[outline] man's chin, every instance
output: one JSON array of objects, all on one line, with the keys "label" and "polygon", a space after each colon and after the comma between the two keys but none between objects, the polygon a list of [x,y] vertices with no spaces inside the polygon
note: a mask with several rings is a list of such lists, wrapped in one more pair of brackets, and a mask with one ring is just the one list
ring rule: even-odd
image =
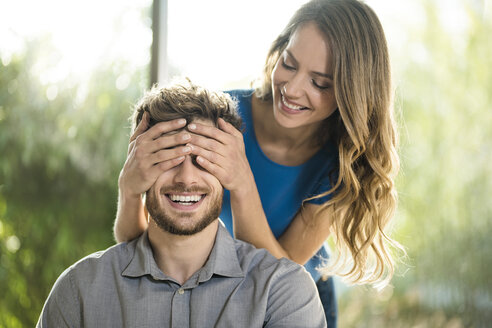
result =
[{"label": "man's chin", "polygon": [[203,230],[213,222],[218,219],[221,208],[221,201],[214,203],[214,206],[204,213],[195,212],[177,211],[174,210],[166,211],[161,208],[157,208],[147,202],[147,208],[150,215],[160,229],[169,233],[177,235],[184,235],[186,236],[193,235]]},{"label": "man's chin", "polygon": [[157,199],[154,193],[147,193],[146,206],[150,215],[155,222],[157,226],[163,230],[172,234],[189,236],[197,233],[203,230],[213,222],[218,219],[222,206],[222,193],[210,198],[210,194],[206,197],[207,201],[201,203],[198,207],[191,210],[180,210],[179,206],[172,206],[167,198]]},{"label": "man's chin", "polygon": [[218,214],[216,215],[208,215],[199,219],[193,219],[193,215],[190,215],[190,213],[186,213],[185,215],[179,217],[174,217],[168,216],[164,214],[151,215],[157,226],[164,231],[172,234],[179,235],[188,236],[193,235],[202,231],[218,218]]}]

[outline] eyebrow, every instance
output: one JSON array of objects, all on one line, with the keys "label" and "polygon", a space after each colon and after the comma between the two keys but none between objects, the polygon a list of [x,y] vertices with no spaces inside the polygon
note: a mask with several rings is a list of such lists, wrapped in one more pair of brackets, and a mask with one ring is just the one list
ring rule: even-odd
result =
[{"label": "eyebrow", "polygon": [[[315,71],[312,71],[311,73],[318,76],[325,78],[327,78],[331,80],[333,80],[333,78],[331,74],[324,73]],[[291,57],[295,64],[298,64],[298,62],[295,57],[290,50],[286,49],[285,48],[286,53]]]}]

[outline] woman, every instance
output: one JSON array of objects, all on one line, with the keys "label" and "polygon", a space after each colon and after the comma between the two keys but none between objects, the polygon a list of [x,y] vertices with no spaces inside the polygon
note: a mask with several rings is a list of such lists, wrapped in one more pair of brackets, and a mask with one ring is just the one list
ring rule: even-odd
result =
[{"label": "woman", "polygon": [[[119,178],[120,196],[115,232],[118,241],[132,239],[147,227],[140,194],[149,188],[160,172],[180,163],[184,154],[195,154],[199,164],[218,178],[226,189],[221,219],[236,237],[268,250],[277,257],[286,257],[305,266],[317,283],[330,327],[336,325],[336,306],[331,279],[326,279],[326,275],[336,274],[353,283],[387,282],[393,274],[393,263],[389,250],[389,246],[398,246],[383,231],[391,219],[396,205],[394,178],[398,169],[398,160],[395,148],[397,139],[393,117],[389,58],[384,33],[376,15],[368,6],[356,0],[313,0],[300,7],[285,29],[273,43],[267,57],[263,76],[254,90],[238,90],[230,92],[237,100],[245,125],[244,135],[223,121],[215,128],[190,123],[187,130],[172,137],[159,137],[163,132],[183,127],[185,123],[171,122],[162,123],[147,130],[145,119],[132,136],[128,158]],[[327,253],[322,245],[331,233],[336,243],[336,255],[331,263],[324,263]],[[323,277],[316,268],[324,266]]]}]

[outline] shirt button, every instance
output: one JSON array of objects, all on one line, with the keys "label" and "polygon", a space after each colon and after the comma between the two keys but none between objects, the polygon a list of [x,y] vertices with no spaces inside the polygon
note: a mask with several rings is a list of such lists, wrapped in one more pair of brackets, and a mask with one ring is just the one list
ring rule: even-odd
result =
[{"label": "shirt button", "polygon": [[184,290],[185,289],[181,288],[179,290],[178,288],[178,292],[180,295],[184,294]]}]

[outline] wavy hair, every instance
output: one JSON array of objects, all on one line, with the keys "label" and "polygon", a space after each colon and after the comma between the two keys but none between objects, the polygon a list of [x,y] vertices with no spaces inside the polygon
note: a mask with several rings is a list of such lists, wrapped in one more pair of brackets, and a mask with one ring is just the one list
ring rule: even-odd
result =
[{"label": "wavy hair", "polygon": [[385,230],[393,217],[397,203],[397,197],[394,180],[399,169],[399,162],[396,148],[398,139],[393,115],[391,78],[389,56],[385,36],[380,22],[373,10],[365,4],[356,0],[312,0],[302,6],[294,15],[287,26],[272,44],[268,54],[260,84],[255,89],[256,96],[265,101],[272,101],[272,74],[274,67],[296,29],[308,22],[314,22],[327,38],[332,52],[334,76],[334,91],[338,108],[326,121],[321,134],[322,138],[330,138],[338,145],[339,159],[338,174],[331,190],[306,200],[332,195],[330,200],[321,205],[312,224],[327,219],[327,214],[333,212],[331,230],[336,246],[336,255],[321,272],[327,274],[337,274],[350,283],[374,283],[380,286],[387,285],[394,272],[394,249],[404,249],[386,234]]}]

